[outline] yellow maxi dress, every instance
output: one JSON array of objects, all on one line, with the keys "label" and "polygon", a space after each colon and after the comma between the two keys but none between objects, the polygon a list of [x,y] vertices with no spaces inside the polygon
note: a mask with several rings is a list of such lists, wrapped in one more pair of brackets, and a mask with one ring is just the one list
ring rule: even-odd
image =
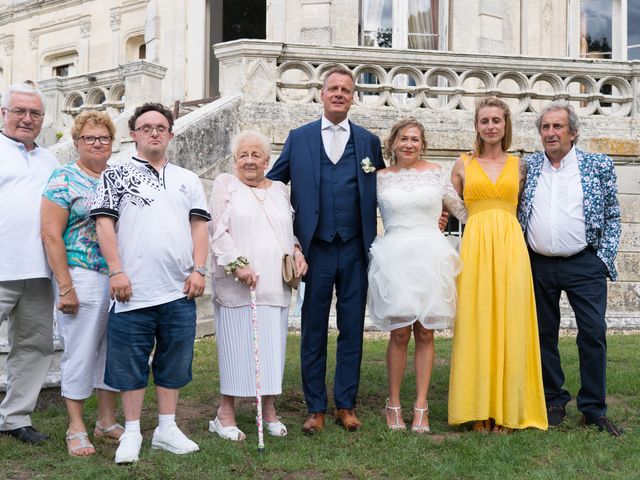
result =
[{"label": "yellow maxi dress", "polygon": [[458,304],[454,332],[448,405],[448,421],[452,426],[472,421],[494,419],[496,424],[515,429],[530,427],[544,429],[548,427],[542,379],[536,312],[531,270],[523,233],[516,217],[519,183],[519,160],[510,155],[495,185],[488,177],[474,156],[466,156],[465,160],[465,175],[464,200],[468,210],[468,218],[461,245],[462,271],[458,278]]}]

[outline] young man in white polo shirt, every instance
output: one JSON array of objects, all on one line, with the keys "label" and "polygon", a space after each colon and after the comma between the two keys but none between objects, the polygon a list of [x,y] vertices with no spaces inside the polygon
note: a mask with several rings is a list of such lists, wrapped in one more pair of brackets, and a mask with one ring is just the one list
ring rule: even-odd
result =
[{"label": "young man in white polo shirt", "polygon": [[3,93],[1,110],[5,127],[0,136],[0,324],[7,317],[10,350],[7,360],[8,385],[5,397],[0,406],[0,432],[31,444],[40,443],[49,438],[32,427],[30,415],[33,411],[53,354],[53,310],[54,302],[49,270],[40,236],[40,207],[42,193],[51,173],[59,165],[53,154],[34,143],[43,125],[45,109],[40,92],[30,84],[14,84]]},{"label": "young man in white polo shirt", "polygon": [[182,433],[175,423],[175,414],[180,388],[190,382],[196,322],[195,298],[204,294],[208,239],[206,223],[210,219],[202,186],[196,174],[168,162],[165,153],[172,136],[173,119],[171,112],[160,104],[148,103],[137,108],[129,121],[129,127],[137,148],[137,154],[127,163],[109,168],[103,173],[91,214],[96,219],[99,243],[110,270],[110,294],[114,300],[108,324],[105,384],[121,390],[126,426],[115,456],[116,464],[137,462],[142,441],[140,430],[140,417],[149,371],[148,359],[155,344],[152,366],[158,401],[159,423],[152,438],[152,447],[180,454],[197,451],[199,447]]}]

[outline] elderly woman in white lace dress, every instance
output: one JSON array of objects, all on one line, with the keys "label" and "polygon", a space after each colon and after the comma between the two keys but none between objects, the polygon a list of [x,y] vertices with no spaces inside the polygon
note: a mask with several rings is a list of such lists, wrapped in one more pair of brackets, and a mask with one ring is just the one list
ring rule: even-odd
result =
[{"label": "elderly woman in white lace dress", "polygon": [[441,232],[438,225],[443,205],[460,220],[467,221],[464,204],[448,181],[449,175],[443,172],[439,165],[423,159],[427,146],[424,127],[414,118],[408,118],[395,123],[385,144],[386,154],[391,157],[389,167],[377,172],[377,190],[378,202],[386,234],[376,237],[370,251],[368,307],[370,318],[379,329],[391,332],[387,352],[389,392],[385,407],[387,426],[394,431],[406,429],[402,416],[400,400],[400,388],[407,361],[407,350],[412,331],[415,339],[414,365],[416,376],[416,396],[411,430],[417,433],[429,432],[428,407],[427,397],[435,355],[434,344],[434,329],[451,328],[455,314],[456,298],[455,279],[461,268],[458,254]]},{"label": "elderly woman in white lace dress", "polygon": [[266,136],[254,131],[244,131],[232,139],[231,149],[235,160],[235,175],[221,174],[215,179],[210,201],[210,211],[214,220],[209,224],[213,269],[213,298],[216,329],[221,394],[222,398],[215,420],[210,422],[209,430],[226,439],[237,441],[245,439],[245,435],[237,426],[235,416],[235,397],[256,397],[255,361],[252,340],[252,327],[250,287],[256,287],[256,296],[264,425],[270,435],[281,436],[287,435],[287,429],[276,414],[274,397],[281,393],[285,359],[286,340],[291,289],[282,279],[282,259],[284,252],[294,256],[296,278],[305,275],[308,266],[293,234],[292,213],[288,191],[283,183],[266,179],[265,172],[270,159],[271,145]]}]

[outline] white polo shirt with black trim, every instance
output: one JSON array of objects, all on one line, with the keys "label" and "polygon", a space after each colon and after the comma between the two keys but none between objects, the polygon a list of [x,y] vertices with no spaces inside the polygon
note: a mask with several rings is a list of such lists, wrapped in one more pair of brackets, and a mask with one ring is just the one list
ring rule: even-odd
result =
[{"label": "white polo shirt with black trim", "polygon": [[94,217],[105,215],[115,217],[118,249],[123,269],[131,281],[132,295],[128,303],[115,302],[116,313],[163,304],[183,297],[184,282],[194,269],[190,218],[195,215],[210,221],[203,188],[197,174],[168,162],[158,171],[145,160],[133,156],[130,162],[110,167],[103,172],[90,215]]}]

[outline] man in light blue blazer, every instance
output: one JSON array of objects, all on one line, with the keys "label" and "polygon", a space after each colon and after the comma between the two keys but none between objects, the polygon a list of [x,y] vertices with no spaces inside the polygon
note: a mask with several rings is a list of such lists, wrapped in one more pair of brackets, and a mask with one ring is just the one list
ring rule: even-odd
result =
[{"label": "man in light blue blazer", "polygon": [[614,436],[620,436],[621,431],[606,415],[606,331],[607,277],[616,281],[617,275],[614,263],[618,248],[621,230],[620,210],[617,198],[616,174],[612,160],[604,154],[583,152],[575,147],[578,136],[578,117],[570,103],[557,101],[544,108],[536,123],[545,150],[526,157],[527,177],[519,211],[519,219],[529,245],[538,319],[543,378],[549,426],[557,426],[564,420],[571,395],[564,387],[564,377],[558,349],[558,337],[560,322],[560,294],[564,290],[574,311],[578,330],[577,343],[579,354],[581,387],[576,397],[578,410],[582,413],[582,424],[593,426]]},{"label": "man in light blue blazer", "polygon": [[302,313],[301,364],[303,388],[309,416],[302,428],[307,435],[322,430],[327,409],[326,369],[328,320],[334,288],[337,296],[336,314],[338,331],[334,395],[337,421],[348,430],[356,430],[362,425],[354,412],[359,383],[367,286],[367,272],[368,252],[377,230],[376,205],[376,169],[384,168],[379,138],[348,120],[348,112],[353,102],[354,80],[350,70],[336,68],[327,71],[320,94],[324,109],[322,118],[291,131],[280,156],[269,173],[269,178],[291,184],[291,201],[295,214],[294,229],[309,267],[304,280],[306,284]]}]

